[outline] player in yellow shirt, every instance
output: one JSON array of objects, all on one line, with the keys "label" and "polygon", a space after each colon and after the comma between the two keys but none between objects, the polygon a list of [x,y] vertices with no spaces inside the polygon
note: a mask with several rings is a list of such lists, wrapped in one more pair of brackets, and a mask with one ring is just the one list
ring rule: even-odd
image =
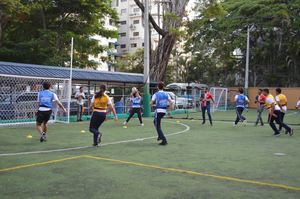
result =
[{"label": "player in yellow shirt", "polygon": [[270,125],[274,132],[275,137],[276,136],[280,136],[280,132],[279,131],[274,123],[274,121],[286,129],[286,130],[290,135],[291,137],[293,134],[293,128],[292,130],[289,126],[282,122],[280,118],[281,110],[277,103],[276,102],[275,98],[269,93],[269,89],[263,89],[263,94],[266,96],[265,107],[269,110],[269,114],[268,121]]},{"label": "player in yellow shirt", "polygon": [[105,85],[101,85],[100,87],[100,91],[93,96],[90,107],[93,111],[91,119],[89,128],[90,132],[94,134],[93,139],[93,146],[98,146],[101,141],[102,134],[103,133],[99,132],[99,128],[105,120],[106,119],[107,109],[109,109],[113,112],[115,121],[119,120],[118,119],[116,112],[109,97],[105,92],[106,91],[106,87]]},{"label": "player in yellow shirt", "polygon": [[[282,93],[281,88],[276,88],[276,96],[275,98],[277,103],[280,108],[281,112],[280,117],[281,121],[284,122],[284,118],[285,114],[287,111],[287,98],[283,93],[282,95],[281,91]],[[282,129],[282,125],[279,125],[279,131],[283,130]],[[286,133],[287,135],[287,132]]]}]

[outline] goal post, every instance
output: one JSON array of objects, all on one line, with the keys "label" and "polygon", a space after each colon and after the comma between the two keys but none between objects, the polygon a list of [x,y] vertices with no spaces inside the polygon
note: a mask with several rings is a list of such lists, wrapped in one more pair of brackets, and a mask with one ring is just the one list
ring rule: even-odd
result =
[{"label": "goal post", "polygon": [[211,86],[210,91],[214,97],[215,104],[214,102],[212,106],[212,108],[211,106],[212,112],[219,111],[227,111],[228,99],[228,88],[216,87],[212,87]]},{"label": "goal post", "polygon": [[49,122],[58,122],[69,123],[69,119],[70,101],[71,92],[70,83],[70,79],[52,78],[39,77],[29,76],[20,76],[12,75],[0,74],[0,126],[13,126],[20,125],[31,124],[35,123],[35,115],[38,109],[38,92],[42,90],[42,86],[43,82],[47,81],[52,85],[50,90],[57,94],[58,97],[64,106],[68,108],[67,113],[65,113],[59,108],[54,103],[52,115]]}]

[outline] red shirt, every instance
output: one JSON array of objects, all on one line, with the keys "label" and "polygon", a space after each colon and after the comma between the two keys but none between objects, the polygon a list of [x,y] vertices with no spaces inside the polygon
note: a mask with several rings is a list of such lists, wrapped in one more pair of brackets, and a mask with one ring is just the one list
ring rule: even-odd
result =
[{"label": "red shirt", "polygon": [[266,95],[265,97],[262,93],[260,96],[259,94],[258,101],[259,103],[264,104],[266,100]]}]

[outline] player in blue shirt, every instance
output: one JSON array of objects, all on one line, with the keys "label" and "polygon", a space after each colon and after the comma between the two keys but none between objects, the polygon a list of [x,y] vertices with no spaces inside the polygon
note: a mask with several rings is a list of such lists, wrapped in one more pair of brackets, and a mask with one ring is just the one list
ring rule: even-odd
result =
[{"label": "player in blue shirt", "polygon": [[39,108],[37,113],[36,114],[36,127],[38,131],[40,134],[40,142],[43,142],[47,140],[46,134],[48,129],[47,124],[52,114],[53,102],[57,103],[59,107],[63,109],[64,113],[66,110],[62,104],[58,99],[57,95],[51,91],[49,90],[51,86],[52,85],[48,82],[44,82],[43,85],[43,90],[38,93],[38,98]]},{"label": "player in blue shirt", "polygon": [[140,122],[141,126],[144,126],[142,118],[142,112],[141,103],[142,99],[137,89],[138,88],[133,87],[132,90],[131,96],[130,97],[131,105],[130,114],[126,121],[123,124],[125,127],[135,113],[138,115],[138,118]]},{"label": "player in blue shirt", "polygon": [[236,119],[234,123],[234,126],[236,126],[240,121],[243,122],[244,125],[246,125],[246,119],[242,114],[246,106],[249,102],[249,101],[248,97],[244,95],[244,90],[243,88],[239,88],[239,95],[238,93],[235,97],[236,109],[236,115],[237,115]]},{"label": "player in blue shirt", "polygon": [[155,111],[154,124],[157,131],[158,136],[157,140],[159,141],[161,140],[163,141],[159,144],[162,145],[167,145],[168,143],[166,138],[161,128],[161,119],[165,116],[167,109],[167,108],[169,104],[172,109],[173,105],[173,102],[170,97],[169,94],[163,91],[164,85],[164,83],[163,82],[159,82],[157,87],[159,91],[155,93],[152,97],[151,104],[151,106],[155,106],[156,110]]}]

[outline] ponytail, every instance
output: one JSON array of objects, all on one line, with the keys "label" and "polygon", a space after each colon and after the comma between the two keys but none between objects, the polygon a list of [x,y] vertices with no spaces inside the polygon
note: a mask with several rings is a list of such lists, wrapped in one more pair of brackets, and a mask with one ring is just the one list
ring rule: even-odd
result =
[{"label": "ponytail", "polygon": [[106,85],[101,85],[100,87],[100,91],[96,93],[95,98],[101,98],[104,94],[106,90]]}]

